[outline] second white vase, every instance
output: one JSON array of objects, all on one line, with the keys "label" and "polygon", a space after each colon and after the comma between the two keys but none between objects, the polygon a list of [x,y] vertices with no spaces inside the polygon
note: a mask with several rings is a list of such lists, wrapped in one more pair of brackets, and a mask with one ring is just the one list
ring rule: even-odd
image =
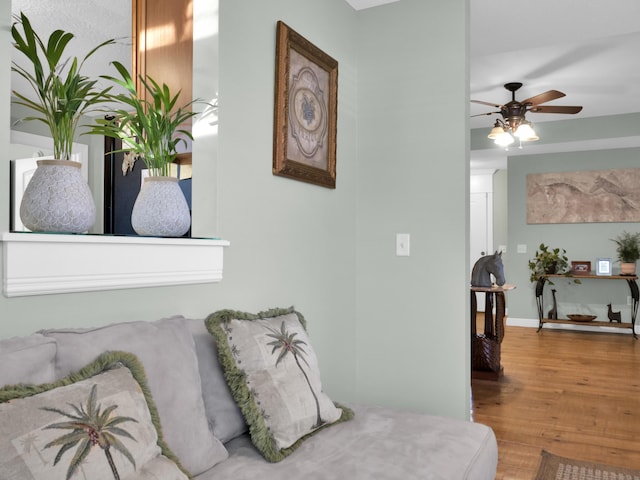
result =
[{"label": "second white vase", "polygon": [[190,229],[191,221],[189,207],[176,177],[147,177],[144,181],[141,189],[137,197],[132,211],[131,222],[134,231],[140,235],[145,236],[178,237],[182,236]]}]

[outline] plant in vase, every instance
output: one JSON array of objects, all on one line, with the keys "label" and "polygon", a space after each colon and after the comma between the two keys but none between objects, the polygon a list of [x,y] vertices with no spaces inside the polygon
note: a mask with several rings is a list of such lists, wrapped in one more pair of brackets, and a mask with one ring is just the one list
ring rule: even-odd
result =
[{"label": "plant in vase", "polygon": [[121,78],[103,77],[124,88],[127,92],[110,96],[114,100],[121,103],[125,106],[112,112],[114,118],[98,119],[91,132],[121,139],[123,144],[122,151],[130,152],[143,160],[150,174],[145,180],[133,208],[131,221],[133,229],[140,235],[161,236],[182,236],[190,228],[190,215],[186,200],[178,184],[178,179],[171,176],[171,167],[178,154],[178,146],[182,143],[186,145],[186,138],[193,140],[191,132],[184,128],[185,123],[197,114],[189,108],[196,102],[192,100],[182,106],[176,107],[180,92],[173,95],[166,84],[161,85],[149,76],[139,78],[144,92],[137,93],[134,81],[126,68],[120,62],[113,62]]},{"label": "plant in vase", "polygon": [[97,81],[81,74],[84,62],[100,48],[114,43],[114,39],[106,40],[94,48],[80,61],[75,57],[64,57],[69,42],[75,37],[72,33],[56,29],[45,42],[34,30],[27,16],[21,13],[12,26],[11,33],[15,48],[28,59],[29,69],[13,60],[11,69],[31,85],[31,94],[13,91],[14,103],[25,107],[34,112],[33,116],[24,117],[23,121],[39,121],[48,126],[53,142],[55,160],[39,160],[37,169],[25,190],[20,208],[21,221],[29,230],[36,231],[81,233],[87,231],[95,223],[95,205],[89,188],[80,171],[80,163],[71,161],[72,146],[81,117],[97,109],[97,105],[107,101],[111,87],[100,89]]},{"label": "plant in vase", "polygon": [[[554,285],[552,281],[548,278],[548,274],[562,274],[570,278],[571,274],[568,270],[568,259],[565,249],[557,248],[553,248],[541,243],[537,250],[533,259],[529,260],[528,265],[530,272],[530,281],[535,282],[544,277],[550,285]],[[578,279],[572,279],[575,283],[579,284],[582,282]]]},{"label": "plant in vase", "polygon": [[621,275],[635,275],[636,271],[636,262],[640,256],[640,233],[632,233],[624,231],[622,233],[612,240],[616,243],[616,252],[621,265]]}]

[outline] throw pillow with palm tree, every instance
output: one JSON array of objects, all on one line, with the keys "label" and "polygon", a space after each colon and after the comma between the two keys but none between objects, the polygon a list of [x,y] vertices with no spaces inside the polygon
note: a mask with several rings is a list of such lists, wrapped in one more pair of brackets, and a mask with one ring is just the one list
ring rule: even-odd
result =
[{"label": "throw pillow with palm tree", "polygon": [[313,434],[323,428],[352,418],[353,412],[344,406],[335,404],[322,390],[318,360],[309,338],[304,317],[292,307],[288,309],[274,309],[256,314],[227,310],[223,310],[210,315],[206,321],[207,328],[215,339],[221,363],[231,392],[239,406],[248,425],[253,443],[266,459],[273,462],[282,460]]},{"label": "throw pillow with palm tree", "polygon": [[149,478],[151,471],[153,478],[184,480],[192,478],[163,439],[158,412],[146,382],[143,365],[132,353],[109,351],[100,355],[92,362],[67,376],[52,383],[7,385],[0,388],[0,479],[49,480],[56,479],[81,480]]},{"label": "throw pillow with palm tree", "polygon": [[283,320],[279,331],[268,325],[264,327],[271,332],[266,335],[275,339],[266,345],[273,346],[272,354],[279,350],[279,353],[275,363],[276,367],[290,352],[293,357],[307,384],[316,406],[316,421],[312,428],[318,428],[326,423],[321,417],[320,406],[318,398],[312,386],[308,375],[300,362],[300,358],[306,364],[308,368],[310,367],[305,357],[306,353],[303,348],[307,343],[299,339],[295,339],[297,332],[290,333],[286,328]]},{"label": "throw pillow with palm tree", "polygon": [[112,405],[102,410],[102,405],[97,403],[97,385],[94,383],[85,406],[70,405],[72,411],[68,412],[54,407],[43,407],[44,410],[58,414],[68,418],[68,421],[53,423],[43,428],[48,429],[55,429],[68,430],[70,431],[46,444],[45,448],[60,446],[54,461],[54,466],[58,464],[66,452],[71,450],[75,447],[75,453],[70,461],[66,476],[67,480],[71,479],[78,468],[86,459],[93,447],[97,446],[102,449],[115,480],[121,480],[111,452],[112,447],[130,461],[135,469],[136,463],[134,458],[127,448],[118,437],[126,438],[135,441],[134,437],[123,428],[122,423],[138,421],[131,417],[113,415],[118,406]]}]

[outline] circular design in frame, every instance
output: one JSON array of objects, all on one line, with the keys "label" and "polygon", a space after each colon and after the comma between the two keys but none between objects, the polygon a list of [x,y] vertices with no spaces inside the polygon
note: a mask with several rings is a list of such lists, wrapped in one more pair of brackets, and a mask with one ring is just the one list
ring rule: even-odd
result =
[{"label": "circular design in frame", "polygon": [[316,74],[308,67],[303,67],[292,79],[292,83],[290,88],[289,109],[290,132],[303,156],[311,159],[324,144],[328,126],[327,115],[327,110],[324,97],[324,93],[320,87]]}]

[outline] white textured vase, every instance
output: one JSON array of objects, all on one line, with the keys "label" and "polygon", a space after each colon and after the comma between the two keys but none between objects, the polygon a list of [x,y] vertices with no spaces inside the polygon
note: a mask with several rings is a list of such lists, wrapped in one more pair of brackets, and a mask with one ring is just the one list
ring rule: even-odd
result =
[{"label": "white textured vase", "polygon": [[38,160],[36,169],[24,192],[20,207],[20,217],[25,227],[32,231],[37,232],[82,233],[87,231],[95,224],[96,209],[91,192],[87,183],[81,173],[81,163],[65,160]]},{"label": "white textured vase", "polygon": [[177,178],[157,176],[158,177],[146,177],[133,207],[131,221],[132,226],[136,233],[145,236],[180,237],[188,231],[191,223],[189,208]]}]

